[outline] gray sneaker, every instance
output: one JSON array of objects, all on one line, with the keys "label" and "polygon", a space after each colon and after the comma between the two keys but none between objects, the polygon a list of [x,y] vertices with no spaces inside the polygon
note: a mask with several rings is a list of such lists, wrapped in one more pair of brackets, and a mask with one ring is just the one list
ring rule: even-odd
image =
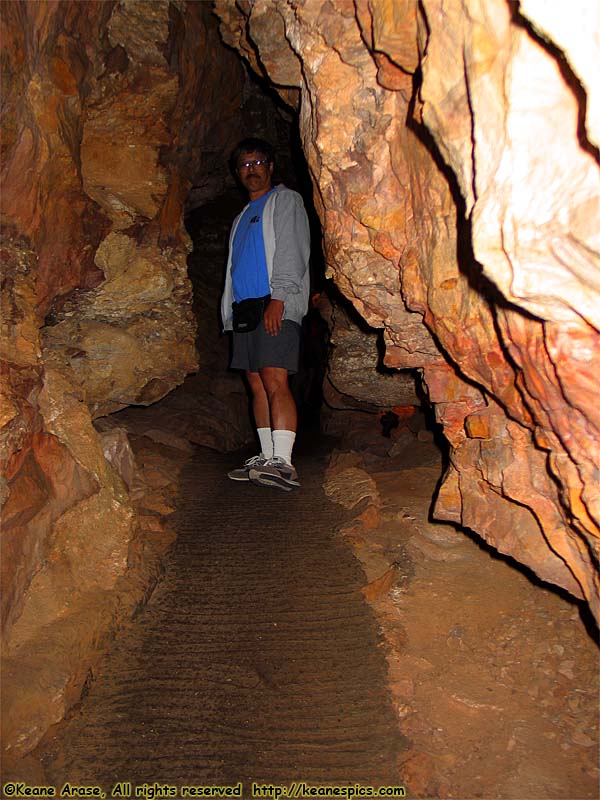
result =
[{"label": "gray sneaker", "polygon": [[280,457],[274,457],[267,460],[261,465],[251,466],[249,474],[249,479],[254,483],[267,486],[272,486],[287,491],[300,487],[300,483],[295,468]]},{"label": "gray sneaker", "polygon": [[261,453],[259,455],[251,457],[245,461],[243,467],[228,472],[227,477],[232,480],[237,481],[250,481],[249,472],[254,467],[259,468],[263,466],[267,461],[266,457]]}]

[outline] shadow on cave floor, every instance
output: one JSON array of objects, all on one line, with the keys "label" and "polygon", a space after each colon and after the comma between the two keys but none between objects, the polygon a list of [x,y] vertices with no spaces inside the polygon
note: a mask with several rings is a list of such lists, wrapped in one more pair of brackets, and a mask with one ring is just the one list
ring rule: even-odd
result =
[{"label": "shadow on cave floor", "polygon": [[116,643],[99,670],[99,676],[84,703],[50,745],[45,755],[47,776],[57,786],[66,781],[100,785],[109,791],[117,781],[170,784],[230,784],[242,781],[249,796],[251,781],[278,784],[300,781],[340,785],[357,782],[371,784],[398,784],[397,763],[403,744],[387,689],[385,660],[375,619],[360,590],[365,578],[351,551],[333,533],[345,514],[324,496],[322,484],[327,445],[322,441],[308,453],[300,449],[296,461],[303,483],[302,490],[290,494],[226,480],[233,458],[198,447],[182,471],[180,505],[176,515],[177,539],[167,556],[166,574],[145,610]]}]

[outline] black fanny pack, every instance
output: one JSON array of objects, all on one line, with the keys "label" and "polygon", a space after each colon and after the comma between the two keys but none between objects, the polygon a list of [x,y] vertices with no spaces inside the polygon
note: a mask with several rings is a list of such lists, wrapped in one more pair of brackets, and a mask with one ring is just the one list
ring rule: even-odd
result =
[{"label": "black fanny pack", "polygon": [[256,329],[262,319],[264,311],[271,298],[270,294],[260,298],[249,298],[239,302],[233,302],[232,306],[233,316],[233,331],[240,333],[244,333],[252,331]]}]

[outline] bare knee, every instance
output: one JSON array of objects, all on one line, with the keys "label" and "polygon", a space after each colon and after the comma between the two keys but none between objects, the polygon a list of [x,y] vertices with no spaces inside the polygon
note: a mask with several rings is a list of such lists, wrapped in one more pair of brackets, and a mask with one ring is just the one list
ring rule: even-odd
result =
[{"label": "bare knee", "polygon": [[246,377],[248,381],[249,386],[253,396],[262,395],[265,391],[265,387],[263,381],[259,372],[246,371]]},{"label": "bare knee", "polygon": [[288,373],[286,369],[277,367],[265,367],[260,370],[260,378],[269,397],[282,392],[285,393],[289,392]]}]

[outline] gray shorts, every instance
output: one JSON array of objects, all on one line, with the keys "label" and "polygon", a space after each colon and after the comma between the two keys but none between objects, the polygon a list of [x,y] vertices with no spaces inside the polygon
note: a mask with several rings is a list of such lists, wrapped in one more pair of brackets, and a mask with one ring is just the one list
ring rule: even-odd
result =
[{"label": "gray shorts", "polygon": [[231,364],[231,368],[257,372],[263,367],[278,367],[287,369],[290,374],[296,373],[298,369],[300,346],[300,336],[301,328],[299,324],[291,320],[283,320],[282,328],[277,336],[272,336],[266,333],[262,321],[255,330],[247,333],[239,333],[233,332],[233,354]]}]

